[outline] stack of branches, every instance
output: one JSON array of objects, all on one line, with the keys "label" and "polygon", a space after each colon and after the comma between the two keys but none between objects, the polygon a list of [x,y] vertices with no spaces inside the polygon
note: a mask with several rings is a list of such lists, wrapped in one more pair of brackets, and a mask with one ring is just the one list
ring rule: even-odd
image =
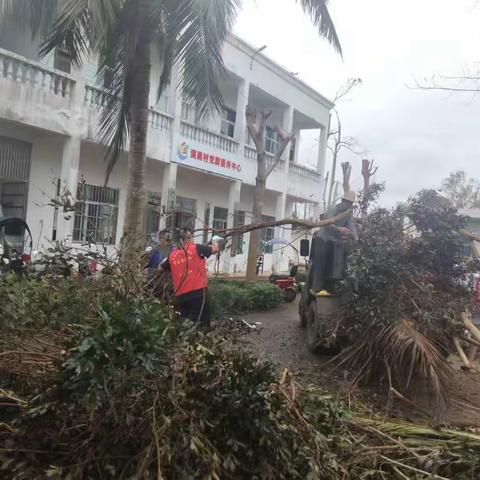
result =
[{"label": "stack of branches", "polygon": [[[49,303],[35,310],[51,317],[50,322],[37,324],[38,338],[43,340],[53,327],[63,331],[61,316],[70,334],[64,351],[55,359],[41,384],[34,382],[21,387],[12,380],[8,388],[1,383],[0,404],[0,476],[14,480],[23,480],[27,478],[129,480],[181,478],[243,479],[252,478],[279,479],[305,479],[410,478],[414,475],[435,478],[462,478],[465,473],[474,478],[480,471],[480,437],[467,432],[441,431],[414,424],[396,424],[353,414],[334,398],[315,388],[303,389],[287,370],[278,378],[274,366],[258,361],[247,353],[226,348],[224,343],[174,320],[169,309],[154,299],[132,294],[127,298],[110,287],[99,293],[89,280],[67,279],[67,283],[83,288],[68,314],[50,308]],[[67,287],[59,285],[56,292],[58,304],[63,304],[61,289]],[[49,283],[37,282],[36,286],[51,292]],[[72,315],[79,309],[89,319]],[[27,323],[32,329],[34,318]]]},{"label": "stack of branches", "polygon": [[347,313],[345,323],[351,338],[351,346],[342,352],[337,365],[355,371],[354,382],[368,380],[372,375],[384,377],[388,382],[390,392],[406,391],[414,378],[426,378],[435,398],[437,419],[442,421],[450,395],[448,388],[452,371],[446,359],[450,353],[456,353],[460,344],[459,338],[463,336],[472,294],[472,286],[468,280],[469,264],[461,256],[462,238],[457,234],[464,227],[464,219],[434,191],[422,191],[402,206],[392,210],[378,209],[362,220],[360,239],[351,257],[350,267],[358,282],[358,291]]}]

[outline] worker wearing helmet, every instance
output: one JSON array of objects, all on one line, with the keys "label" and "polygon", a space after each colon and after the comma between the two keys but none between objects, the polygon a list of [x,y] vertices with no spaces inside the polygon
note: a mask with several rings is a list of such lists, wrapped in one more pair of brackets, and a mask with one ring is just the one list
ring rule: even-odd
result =
[{"label": "worker wearing helmet", "polygon": [[208,276],[207,278],[206,260],[212,255],[217,254],[220,250],[223,239],[217,236],[213,237],[211,245],[195,244],[190,229],[183,229],[179,245],[174,247],[166,260],[162,261],[162,268],[171,273],[175,299],[174,304],[176,312],[182,317],[198,323],[203,327],[208,327],[210,323],[210,310],[207,292]]}]

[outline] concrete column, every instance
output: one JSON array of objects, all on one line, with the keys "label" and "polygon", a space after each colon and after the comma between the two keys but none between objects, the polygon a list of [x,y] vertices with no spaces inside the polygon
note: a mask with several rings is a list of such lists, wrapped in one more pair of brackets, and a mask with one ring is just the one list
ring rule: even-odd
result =
[{"label": "concrete column", "polygon": [[[68,192],[71,194],[70,199],[76,199],[79,170],[81,143],[80,137],[68,137],[63,144],[62,159],[60,178],[60,191],[57,190],[60,195],[64,195]],[[64,212],[62,207],[54,210],[54,222],[52,234],[52,239],[60,241],[71,241],[74,221],[73,218],[73,212]]]},{"label": "concrete column", "polygon": [[295,134],[295,137],[296,143],[295,147],[293,163],[298,164],[299,162],[300,142],[300,129],[296,129],[294,130]]},{"label": "concrete column", "polygon": [[[283,116],[283,128],[287,133],[291,133],[293,130],[293,120],[294,110],[292,106],[287,106],[284,111]],[[285,150],[281,158],[286,161],[287,165],[285,165],[285,169],[288,173],[288,162],[290,154],[291,142]]]},{"label": "concrete column", "polygon": [[[170,163],[165,166],[163,170],[162,181],[162,206],[167,211],[175,206],[175,202],[177,175],[177,164],[173,163]],[[165,219],[161,218],[161,228],[164,228],[166,225]]]},{"label": "concrete column", "polygon": [[324,176],[326,157],[328,137],[328,132],[329,128],[328,127],[322,127],[319,139],[319,146],[317,164],[317,170],[322,176],[322,180]]},{"label": "concrete column", "polygon": [[[238,208],[240,200],[241,188],[241,181],[235,180],[230,183],[229,189],[228,202],[228,213],[227,228],[229,229],[233,228],[234,224],[234,216],[235,212]],[[227,251],[222,254],[222,272],[227,273],[233,273],[233,258],[235,258],[231,256],[231,251]]]},{"label": "concrete column", "polygon": [[234,136],[239,145],[239,156],[242,160],[244,157],[244,150],[246,139],[246,135],[245,134],[247,126],[246,117],[246,109],[248,104],[250,85],[247,80],[242,80],[238,87],[237,92],[236,120]]}]

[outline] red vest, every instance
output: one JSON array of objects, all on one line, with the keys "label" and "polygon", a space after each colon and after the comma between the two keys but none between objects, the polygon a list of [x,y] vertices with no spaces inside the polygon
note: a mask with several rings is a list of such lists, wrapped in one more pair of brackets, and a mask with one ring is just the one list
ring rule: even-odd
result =
[{"label": "red vest", "polygon": [[174,289],[174,295],[177,296],[193,291],[202,289],[207,287],[207,281],[206,260],[198,255],[195,243],[186,243],[184,248],[175,248],[171,253],[169,257],[169,261]]}]

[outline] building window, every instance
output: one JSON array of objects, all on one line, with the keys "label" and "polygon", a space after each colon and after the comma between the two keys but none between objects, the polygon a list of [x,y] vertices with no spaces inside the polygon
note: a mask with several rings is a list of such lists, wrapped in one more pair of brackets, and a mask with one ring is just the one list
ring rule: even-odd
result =
[{"label": "building window", "polygon": [[165,93],[167,92],[167,87],[162,93],[159,98],[156,105],[156,109],[157,109],[161,112],[169,114],[169,104],[170,100],[169,96]]},{"label": "building window", "polygon": [[291,143],[289,155],[289,162],[293,163],[295,160],[296,141],[296,138],[294,137],[291,139]]},{"label": "building window", "polygon": [[[264,245],[267,241],[268,242],[274,238],[275,227],[267,227],[261,230],[261,239]],[[264,254],[269,254],[273,253],[273,245],[269,244],[271,245],[268,245],[264,246],[263,251]],[[262,222],[267,222],[274,221],[276,217],[268,216],[264,216],[266,215],[262,216]]]},{"label": "building window", "polygon": [[68,74],[71,72],[71,58],[67,50],[64,46],[60,46],[55,50],[54,59],[54,68],[58,70],[62,71]]},{"label": "building window", "polygon": [[161,194],[149,192],[147,194],[147,202],[145,210],[145,234],[150,235],[156,233],[159,229],[161,213]]},{"label": "building window", "polygon": [[115,244],[118,213],[119,191],[120,190],[108,187],[103,187],[80,183],[77,190],[77,208],[74,221],[73,240],[79,242],[100,243],[112,245]]},{"label": "building window", "polygon": [[236,111],[226,108],[224,108],[222,113],[221,128],[221,134],[226,136],[232,138],[234,137],[236,118]]},{"label": "building window", "polygon": [[464,245],[463,243],[460,249],[460,256],[468,258],[472,256],[472,251],[471,247],[469,243],[465,243]]},{"label": "building window", "polygon": [[223,231],[227,229],[228,215],[228,209],[220,207],[214,207],[212,227],[214,233],[224,233]]},{"label": "building window", "polygon": [[205,245],[208,241],[209,234],[210,214],[210,205],[208,202],[205,204],[204,219],[203,242]]},{"label": "building window", "polygon": [[8,182],[4,183],[0,182],[0,217],[16,217],[25,219],[26,215],[27,196],[28,188],[28,183],[24,182]]},{"label": "building window", "polygon": [[265,130],[265,148],[266,152],[270,153],[275,155],[278,151],[279,147],[279,138],[278,134],[274,128],[272,127],[267,126]]},{"label": "building window", "polygon": [[195,107],[192,103],[185,101],[182,102],[181,113],[181,120],[182,120],[189,123],[195,123],[196,118],[196,114]]},{"label": "building window", "polygon": [[[232,256],[238,255],[243,253],[244,235],[240,234],[241,235],[233,235],[232,240],[232,246],[231,248]],[[234,228],[240,227],[245,225],[245,211],[236,211],[234,215]]]},{"label": "building window", "polygon": [[196,210],[196,202],[195,200],[177,196],[176,199],[176,207],[168,214],[167,219],[167,229],[180,228],[188,228],[193,230],[195,228]]}]

